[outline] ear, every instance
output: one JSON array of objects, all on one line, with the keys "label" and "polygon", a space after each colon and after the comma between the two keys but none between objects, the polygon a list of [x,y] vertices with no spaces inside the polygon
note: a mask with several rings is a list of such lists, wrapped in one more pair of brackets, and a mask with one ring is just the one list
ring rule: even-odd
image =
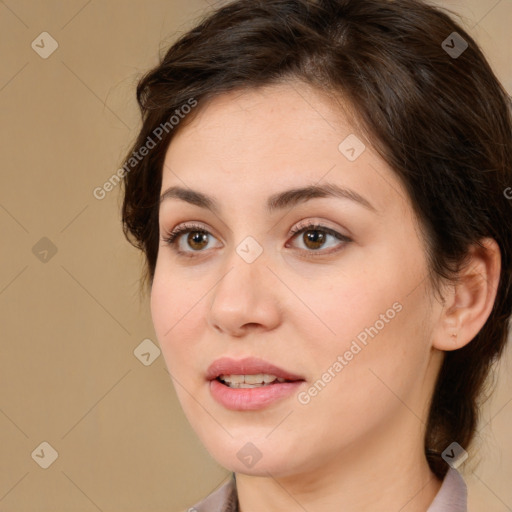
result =
[{"label": "ear", "polygon": [[461,348],[473,340],[488,319],[493,307],[498,287],[501,270],[501,256],[499,246],[493,238],[485,238],[480,241],[484,247],[475,244],[470,248],[467,263],[459,273],[459,282],[448,286],[449,291],[445,297],[445,302],[438,323],[435,328],[433,339],[433,347],[445,351],[455,350]]}]

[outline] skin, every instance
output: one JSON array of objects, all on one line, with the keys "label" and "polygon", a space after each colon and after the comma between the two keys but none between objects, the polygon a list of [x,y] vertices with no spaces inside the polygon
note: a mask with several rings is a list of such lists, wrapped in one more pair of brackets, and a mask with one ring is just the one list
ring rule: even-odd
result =
[{"label": "skin", "polygon": [[[428,405],[445,350],[461,348],[477,334],[492,310],[500,267],[499,249],[494,241],[485,239],[486,251],[475,251],[459,286],[444,285],[444,305],[432,294],[424,243],[410,201],[398,178],[353,124],[321,93],[301,83],[291,82],[259,89],[226,93],[210,102],[177,132],[169,147],[164,164],[162,192],[174,184],[214,196],[222,210],[217,214],[175,198],[162,201],[159,217],[162,238],[175,227],[189,221],[203,225],[208,232],[208,244],[187,244],[187,234],[181,235],[180,247],[195,257],[180,256],[162,240],[151,292],[151,313],[157,337],[186,417],[209,452],[223,467],[235,472],[241,512],[276,511],[308,512],[393,510],[425,512],[442,485],[430,470],[423,451]],[[348,350],[356,336],[375,323],[396,302],[403,307],[308,404],[300,403],[295,394],[258,411],[229,411],[213,400],[204,373],[216,358],[257,356],[306,378],[300,390],[307,390]],[[263,208],[269,196],[282,190],[329,182],[352,189],[370,201],[376,212],[350,200],[331,197],[314,199],[270,214]],[[303,233],[290,237],[289,231],[301,221],[315,221],[352,239],[348,243],[329,236],[316,252]],[[367,147],[355,161],[349,161],[337,147],[350,134],[355,134]],[[263,253],[251,264],[240,257],[235,248],[249,235],[262,247]],[[261,459],[249,469],[236,455],[250,441],[261,451]]]}]

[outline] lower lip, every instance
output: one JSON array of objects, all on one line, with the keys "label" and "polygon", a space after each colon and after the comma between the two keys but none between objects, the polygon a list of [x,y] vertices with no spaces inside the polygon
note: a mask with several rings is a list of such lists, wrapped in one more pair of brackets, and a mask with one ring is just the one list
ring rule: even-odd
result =
[{"label": "lower lip", "polygon": [[278,400],[291,395],[305,382],[301,381],[279,383],[253,388],[231,388],[215,379],[210,382],[210,390],[213,398],[227,409],[240,411],[245,410],[256,410],[261,409]]}]

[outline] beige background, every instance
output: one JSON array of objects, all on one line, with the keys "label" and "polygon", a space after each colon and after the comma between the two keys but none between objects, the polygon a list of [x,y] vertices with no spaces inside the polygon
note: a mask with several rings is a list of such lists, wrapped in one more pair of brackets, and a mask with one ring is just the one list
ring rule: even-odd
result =
[{"label": "beige background", "polygon": [[[134,91],[139,75],[157,63],[158,52],[212,7],[204,0],[86,0],[58,1],[0,0],[0,95],[2,158],[0,177],[0,327],[1,331],[0,400],[0,511],[177,511],[186,508],[217,487],[229,473],[212,459],[196,438],[181,410],[161,355],[146,367],[133,352],[147,337],[157,344],[151,322],[147,298],[137,296],[141,257],[121,236],[119,186],[100,201],[92,193],[114,173],[140,126]],[[512,435],[512,351],[510,347],[497,372],[498,390],[485,408],[479,436],[479,452],[472,452],[461,470],[467,471],[481,459],[474,475],[466,474],[471,511],[502,512],[512,510]],[[476,0],[441,2],[465,16],[464,26],[478,39],[501,81],[512,91],[512,32],[512,0]],[[45,60],[30,45],[45,30],[58,42],[58,49]],[[51,449],[40,443],[47,442],[59,455],[46,470],[39,464],[51,460]]]}]

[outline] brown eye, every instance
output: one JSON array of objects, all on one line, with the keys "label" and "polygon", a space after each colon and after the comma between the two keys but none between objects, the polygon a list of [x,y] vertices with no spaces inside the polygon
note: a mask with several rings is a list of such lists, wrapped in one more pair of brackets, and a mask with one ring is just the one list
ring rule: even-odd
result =
[{"label": "brown eye", "polygon": [[326,235],[320,230],[312,230],[314,229],[303,232],[302,238],[307,248],[315,250],[321,248],[324,243],[326,239]]},{"label": "brown eye", "polygon": [[208,243],[207,239],[208,235],[206,232],[198,231],[190,231],[187,237],[186,244],[187,242],[188,246],[195,250],[200,250],[204,248]]},{"label": "brown eye", "polygon": [[[317,252],[321,255],[334,252],[353,240],[341,234],[334,230],[322,225],[311,224],[309,225],[296,227],[291,233],[295,239],[296,236],[302,242],[303,246],[302,250],[305,254]],[[318,251],[328,243],[330,237],[339,243],[327,247],[327,248],[331,247],[333,249],[329,251]],[[300,238],[297,235],[303,234]]]},{"label": "brown eye", "polygon": [[211,240],[215,240],[215,238],[207,229],[200,225],[189,224],[180,226],[167,235],[167,237],[163,237],[162,241],[168,245],[176,252],[181,255],[193,256],[197,253],[201,253],[206,252],[205,248],[209,245]]}]

